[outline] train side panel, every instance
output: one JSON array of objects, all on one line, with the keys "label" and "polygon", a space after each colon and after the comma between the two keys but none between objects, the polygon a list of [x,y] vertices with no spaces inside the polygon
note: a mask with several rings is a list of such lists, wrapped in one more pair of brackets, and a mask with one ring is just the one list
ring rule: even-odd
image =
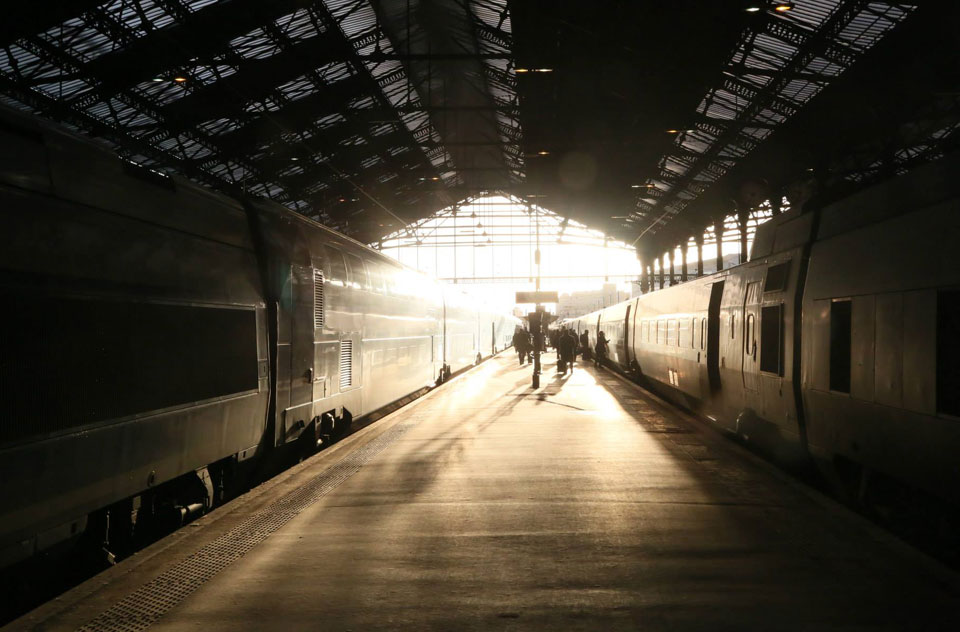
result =
[{"label": "train side panel", "polygon": [[445,324],[444,348],[446,363],[453,373],[476,363],[479,352],[479,318],[478,311],[470,299],[455,287],[445,287],[443,291]]},{"label": "train side panel", "polygon": [[0,543],[5,564],[82,530],[82,519],[87,513],[227,457],[254,455],[264,429],[269,388],[265,312],[257,264],[244,212],[237,204],[186,183],[129,170],[118,158],[86,142],[27,123],[23,135],[4,130],[5,142],[27,144],[33,165],[20,165],[18,173],[0,172],[0,212],[5,229],[0,250],[0,292],[8,318],[2,331],[0,451],[0,503],[5,508]]},{"label": "train side panel", "polygon": [[956,237],[960,232],[960,204],[953,189],[958,159],[945,159],[825,209],[818,242],[813,247],[804,305],[802,385],[811,453],[827,462],[838,458],[902,480],[953,501],[960,499],[960,470],[955,456],[960,449],[960,406],[958,402],[957,337],[960,332],[960,267],[956,262]]},{"label": "train side panel", "polygon": [[710,280],[700,279],[640,297],[637,301],[637,325],[633,345],[633,352],[643,376],[664,395],[689,408],[701,408],[704,398],[703,375],[706,371],[706,352],[700,348],[702,324],[706,316],[709,297]]}]

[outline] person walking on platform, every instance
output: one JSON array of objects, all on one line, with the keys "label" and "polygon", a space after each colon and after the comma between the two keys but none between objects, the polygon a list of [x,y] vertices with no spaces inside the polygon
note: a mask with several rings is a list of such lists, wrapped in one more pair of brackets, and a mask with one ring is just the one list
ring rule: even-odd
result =
[{"label": "person walking on platform", "polygon": [[528,337],[525,331],[518,327],[513,337],[513,344],[515,349],[518,354],[519,364],[522,366],[527,353],[527,345]]},{"label": "person walking on platform", "polygon": [[570,330],[561,333],[558,342],[559,347],[558,352],[559,357],[558,366],[559,373],[565,373],[568,367],[572,371],[574,362],[576,355],[576,337]]},{"label": "person walking on platform", "polygon": [[579,340],[580,351],[582,355],[585,360],[589,357],[590,351],[589,334],[585,329],[580,335]]},{"label": "person walking on platform", "polygon": [[550,345],[555,351],[558,350],[559,338],[562,330],[555,329],[551,329],[549,335]]},{"label": "person walking on platform", "polygon": [[566,331],[566,336],[571,342],[571,354],[569,362],[572,370],[573,365],[576,361],[577,357],[579,354],[579,339],[576,333],[571,329]]},{"label": "person walking on platform", "polygon": [[595,366],[600,369],[607,357],[608,351],[608,343],[606,338],[604,332],[600,331],[598,333],[598,338],[595,350]]}]

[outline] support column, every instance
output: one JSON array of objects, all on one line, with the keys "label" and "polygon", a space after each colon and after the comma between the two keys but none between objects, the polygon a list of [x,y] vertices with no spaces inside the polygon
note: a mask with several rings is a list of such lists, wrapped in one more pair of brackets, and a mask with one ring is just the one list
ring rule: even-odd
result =
[{"label": "support column", "polygon": [[741,265],[748,261],[748,253],[747,225],[749,218],[749,209],[738,211],[738,223],[740,235],[740,252],[739,261]]},{"label": "support column", "polygon": [[703,250],[704,240],[703,232],[701,231],[695,235],[697,254],[697,278],[704,276]]},{"label": "support column", "polygon": [[659,267],[659,289],[664,289],[664,264],[662,256],[658,259]]},{"label": "support column", "polygon": [[688,261],[689,239],[681,244],[681,283],[688,281]]},{"label": "support column", "polygon": [[782,213],[782,200],[783,194],[780,187],[775,187],[769,201],[773,218]]},{"label": "support column", "polygon": [[654,269],[652,264],[647,264],[646,268],[647,272],[647,292],[654,292]]},{"label": "support column", "polygon": [[647,273],[647,268],[646,264],[641,263],[640,282],[640,290],[642,294],[647,292],[647,280],[648,282]]},{"label": "support column", "polygon": [[716,270],[720,271],[724,269],[723,254],[723,243],[724,223],[725,219],[722,215],[717,219],[715,221],[715,225],[714,227],[717,250],[716,257]]},{"label": "support column", "polygon": [[675,250],[676,249],[672,248],[668,251],[667,255],[669,263],[669,282],[670,286],[675,285]]}]

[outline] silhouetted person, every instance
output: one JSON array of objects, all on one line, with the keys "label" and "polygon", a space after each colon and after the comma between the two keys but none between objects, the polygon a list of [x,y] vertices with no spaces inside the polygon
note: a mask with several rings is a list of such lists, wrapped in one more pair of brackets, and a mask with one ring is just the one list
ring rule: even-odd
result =
[{"label": "silhouetted person", "polygon": [[550,344],[553,349],[557,350],[558,348],[559,341],[561,330],[556,329],[552,329],[549,334]]},{"label": "silhouetted person", "polygon": [[570,348],[570,356],[568,361],[571,371],[576,361],[579,350],[579,340],[575,332],[571,328],[565,332],[564,337],[565,339],[569,340]]},{"label": "silhouetted person", "polygon": [[588,358],[590,354],[590,349],[589,334],[585,329],[580,335],[579,340],[580,345],[581,353],[584,359]]},{"label": "silhouetted person", "polygon": [[558,363],[558,372],[565,373],[569,365],[571,372],[576,354],[576,338],[571,332],[566,331],[560,334],[558,342],[558,354],[559,358]]},{"label": "silhouetted person", "polygon": [[605,332],[599,331],[597,343],[595,349],[595,367],[600,368],[607,357],[608,351],[608,343],[604,333]]},{"label": "silhouetted person", "polygon": [[522,366],[528,351],[528,335],[524,330],[517,328],[513,337],[513,342],[515,349],[518,354],[519,363]]}]

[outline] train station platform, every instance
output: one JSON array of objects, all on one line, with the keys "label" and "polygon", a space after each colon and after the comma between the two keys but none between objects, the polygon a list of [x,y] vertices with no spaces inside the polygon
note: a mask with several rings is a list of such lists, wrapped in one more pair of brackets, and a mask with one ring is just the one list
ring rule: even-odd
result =
[{"label": "train station platform", "polygon": [[501,354],[11,624],[9,629],[166,630],[577,629],[713,630],[960,629],[958,576],[781,473],[707,427],[615,375],[578,364],[570,376],[557,377],[552,354],[547,354],[540,389],[531,389],[530,366],[518,367],[516,355]]}]

